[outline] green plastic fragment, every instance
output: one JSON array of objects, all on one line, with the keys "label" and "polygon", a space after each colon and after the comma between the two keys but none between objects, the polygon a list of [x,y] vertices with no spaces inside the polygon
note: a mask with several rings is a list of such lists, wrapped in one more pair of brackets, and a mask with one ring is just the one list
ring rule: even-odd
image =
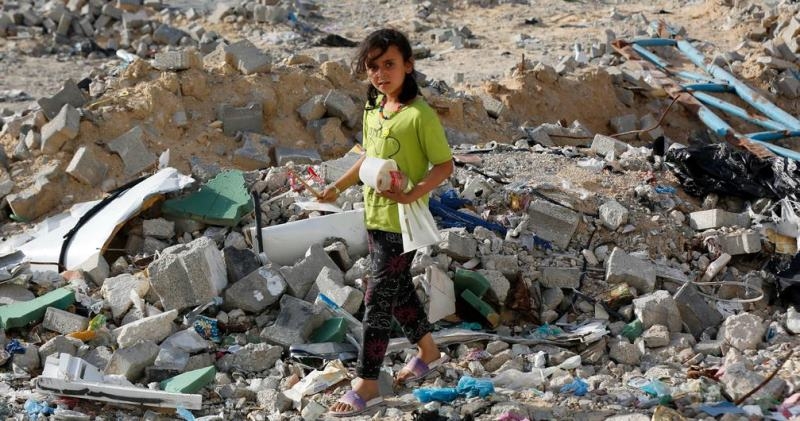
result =
[{"label": "green plastic fragment", "polygon": [[48,307],[54,307],[63,310],[75,302],[75,296],[73,290],[65,288],[60,288],[29,301],[14,303],[0,307],[0,326],[4,329],[9,329],[23,327],[42,320]]},{"label": "green plastic fragment", "polygon": [[196,392],[213,381],[217,372],[213,365],[203,368],[187,372],[165,380],[160,383],[161,389],[166,392],[191,394]]},{"label": "green plastic fragment", "polygon": [[194,219],[207,224],[226,226],[236,226],[242,218],[253,210],[253,205],[242,172],[235,170],[228,170],[220,173],[194,193],[182,198],[167,200],[162,206],[162,212],[170,216]]}]

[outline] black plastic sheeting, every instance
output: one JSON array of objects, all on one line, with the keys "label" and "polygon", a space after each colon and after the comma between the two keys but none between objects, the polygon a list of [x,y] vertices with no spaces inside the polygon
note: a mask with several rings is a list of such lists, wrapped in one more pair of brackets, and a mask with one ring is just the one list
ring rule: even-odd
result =
[{"label": "black plastic sheeting", "polygon": [[787,197],[793,200],[800,198],[800,169],[797,162],[791,159],[780,157],[761,159],[746,150],[739,150],[726,143],[720,143],[684,148],[670,148],[665,155],[665,164],[676,175],[686,192],[694,196],[701,197],[711,193],[716,193],[750,199],[766,198],[779,199]]}]

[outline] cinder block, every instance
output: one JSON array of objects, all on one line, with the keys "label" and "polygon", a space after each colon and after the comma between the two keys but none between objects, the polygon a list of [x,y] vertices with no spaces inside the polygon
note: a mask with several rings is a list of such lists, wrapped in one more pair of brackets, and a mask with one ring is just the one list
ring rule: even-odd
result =
[{"label": "cinder block", "polygon": [[735,226],[746,228],[750,226],[750,217],[745,213],[740,214],[728,212],[720,209],[712,209],[689,213],[689,218],[690,226],[694,229],[699,231],[724,227]]},{"label": "cinder block", "polygon": [[4,306],[0,306],[0,327],[7,330],[20,327],[24,327],[31,323],[38,322],[43,318],[48,307],[54,307],[62,310],[74,303],[75,299],[74,293],[71,289],[60,288],[29,301],[10,304]]},{"label": "cinder block", "polygon": [[344,273],[339,269],[326,266],[321,269],[313,285],[306,296],[306,301],[313,302],[319,293],[324,294],[349,313],[354,314],[359,310],[364,298],[364,293],[358,289],[344,285]]},{"label": "cinder block", "polygon": [[293,266],[284,266],[279,269],[287,284],[287,289],[290,295],[301,299],[305,298],[312,286],[315,282],[318,275],[324,267],[334,270],[340,270],[324,250],[320,244],[316,244],[309,247],[303,259]]},{"label": "cinder block", "polygon": [[228,372],[235,370],[241,372],[252,373],[259,372],[273,368],[276,362],[281,356],[284,350],[281,346],[275,346],[265,343],[248,343],[236,352],[226,354],[216,362],[217,369],[222,372]]},{"label": "cinder block", "polygon": [[169,311],[135,321],[124,325],[116,329],[112,332],[116,338],[120,348],[127,348],[141,341],[151,341],[159,343],[172,333],[174,328],[173,322],[176,318],[178,314],[178,310],[171,310]]},{"label": "cinder block", "polygon": [[225,292],[224,309],[228,310],[239,309],[249,313],[260,313],[279,300],[287,288],[287,284],[280,272],[269,267],[265,266],[253,271],[227,288]]},{"label": "cinder block", "polygon": [[160,258],[151,263],[148,267],[151,286],[159,297],[165,310],[177,309],[179,310],[207,303],[221,292],[227,285],[226,271],[221,253],[212,239],[205,237],[200,237],[189,243],[169,247],[163,250]]},{"label": "cinder block", "polygon": [[223,123],[223,133],[231,137],[239,131],[244,132],[263,133],[263,105],[259,103],[254,103],[244,107],[233,107],[224,103],[220,109],[219,118]]},{"label": "cinder block", "polygon": [[322,325],[327,318],[327,314],[319,307],[300,299],[285,294],[280,301],[280,311],[274,324],[263,329],[260,335],[267,342],[278,345],[286,349],[291,345],[306,343],[312,332]]},{"label": "cinder block", "polygon": [[562,249],[566,249],[579,223],[579,214],[567,208],[542,200],[536,200],[530,204],[527,211],[530,217],[529,228],[538,236],[553,243],[556,246]]},{"label": "cinder block", "polygon": [[545,267],[541,269],[541,277],[539,282],[543,287],[550,288],[579,288],[580,284],[580,269],[576,267]]},{"label": "cinder block", "polygon": [[617,157],[628,150],[629,146],[628,144],[624,142],[611,137],[600,134],[596,134],[591,145],[591,150],[601,156],[608,156],[611,152]]},{"label": "cinder block", "polygon": [[69,104],[65,104],[54,118],[43,126],[41,132],[41,144],[42,152],[46,154],[51,154],[59,151],[66,142],[77,137],[80,126],[80,114],[76,108]]},{"label": "cinder block", "polygon": [[109,276],[110,269],[107,262],[99,251],[91,256],[84,262],[79,265],[76,269],[81,270],[86,273],[95,284],[102,287],[106,278]]},{"label": "cinder block", "polygon": [[761,237],[759,233],[750,231],[743,233],[718,236],[714,237],[716,242],[722,251],[731,255],[736,255],[756,253],[761,250]]},{"label": "cinder block", "polygon": [[105,180],[108,169],[108,166],[99,155],[98,151],[90,146],[81,146],[76,152],[66,169],[66,172],[79,181],[90,186],[99,186]]},{"label": "cinder block", "polygon": [[441,251],[455,260],[462,262],[468,261],[476,256],[478,243],[474,237],[463,228],[453,228],[439,231],[442,240],[439,246]]},{"label": "cinder block", "polygon": [[355,128],[358,123],[362,108],[348,95],[345,92],[337,90],[330,90],[325,97],[324,104],[327,114],[342,119],[348,127]]},{"label": "cinder block", "polygon": [[168,50],[156,53],[153,63],[153,67],[159,70],[182,70],[189,69],[191,66],[192,56],[189,50]]},{"label": "cinder block", "polygon": [[156,358],[160,349],[158,345],[152,341],[141,341],[130,347],[117,349],[113,354],[104,371],[105,375],[124,375],[129,381],[134,382],[143,376],[145,368],[152,365]]},{"label": "cinder block", "polygon": [[47,307],[42,325],[46,329],[60,333],[63,335],[74,332],[85,330],[88,326],[88,318],[63,310],[53,307]]},{"label": "cinder block", "polygon": [[122,160],[124,165],[124,171],[126,176],[133,176],[155,165],[157,161],[157,157],[149,150],[144,141],[146,135],[142,127],[137,125],[124,134],[108,143],[109,149],[118,154]]},{"label": "cinder block", "polygon": [[113,3],[109,2],[104,5],[101,10],[102,15],[108,16],[116,20],[121,20],[123,12],[120,8],[115,7]]},{"label": "cinder block", "polygon": [[608,259],[606,265],[606,282],[613,284],[625,283],[635,288],[641,293],[648,293],[654,291],[656,280],[656,273],[655,266],[651,263],[631,256],[625,253],[622,249],[615,247]]},{"label": "cinder block", "polygon": [[271,67],[269,57],[265,54],[248,40],[243,40],[224,47],[226,62],[231,66],[237,69],[245,75],[263,72],[269,72]]},{"label": "cinder block", "polygon": [[325,101],[325,96],[321,95],[315,95],[299,107],[297,111],[303,121],[307,123],[314,120],[320,119],[326,114]]}]

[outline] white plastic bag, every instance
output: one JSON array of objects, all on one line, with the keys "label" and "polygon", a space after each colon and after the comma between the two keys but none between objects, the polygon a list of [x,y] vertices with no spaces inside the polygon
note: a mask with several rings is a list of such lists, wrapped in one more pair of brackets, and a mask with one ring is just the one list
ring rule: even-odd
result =
[{"label": "white plastic bag", "polygon": [[399,206],[399,215],[403,241],[404,252],[412,251],[427,246],[439,243],[441,241],[438,229],[430,211],[422,199],[420,199],[410,204],[403,204]]}]

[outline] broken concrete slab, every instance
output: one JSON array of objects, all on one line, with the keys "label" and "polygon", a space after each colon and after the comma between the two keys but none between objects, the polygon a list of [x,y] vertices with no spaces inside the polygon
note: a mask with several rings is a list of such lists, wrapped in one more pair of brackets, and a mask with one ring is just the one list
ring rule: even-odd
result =
[{"label": "broken concrete slab", "polygon": [[271,68],[270,58],[259,49],[251,42],[245,39],[224,47],[225,57],[226,62],[232,67],[247,75],[256,73],[269,72]]},{"label": "broken concrete slab", "polygon": [[225,291],[223,308],[227,310],[238,309],[251,313],[260,313],[279,300],[287,288],[287,284],[280,272],[267,266],[263,266],[253,271],[228,287]]},{"label": "broken concrete slab", "polygon": [[63,310],[75,302],[75,295],[73,290],[65,288],[58,288],[32,300],[24,302],[19,302],[3,306],[0,306],[0,327],[7,330],[20,327],[24,327],[32,323],[42,320],[46,312],[47,308],[52,307]]},{"label": "broken concrete slab", "polygon": [[153,63],[153,67],[159,70],[169,70],[176,71],[188,69],[192,67],[193,55],[191,51],[184,49],[179,50],[167,50],[156,53]]},{"label": "broken concrete slab", "polygon": [[348,127],[355,128],[357,125],[361,116],[362,110],[351,97],[344,92],[337,90],[330,90],[326,95],[323,102],[325,109],[329,115],[342,119]]},{"label": "broken concrete slab", "polygon": [[84,94],[75,82],[71,79],[67,79],[64,83],[62,90],[50,98],[40,98],[38,102],[48,120],[51,120],[63,109],[64,105],[68,104],[75,108],[79,108],[83,106],[87,100]]},{"label": "broken concrete slab", "polygon": [[761,237],[760,233],[753,231],[746,231],[748,232],[716,236],[713,237],[717,245],[722,252],[732,255],[736,255],[758,253],[761,249]]},{"label": "broken concrete slab", "polygon": [[118,343],[121,348],[125,348],[133,345],[143,340],[157,343],[162,341],[173,332],[174,328],[173,322],[177,317],[178,311],[174,309],[169,311],[144,318],[124,325],[116,329],[112,332],[116,338]]},{"label": "broken concrete slab", "polygon": [[475,257],[477,250],[478,243],[476,239],[463,228],[452,228],[439,231],[442,240],[438,247],[443,252],[457,261],[461,262],[465,262]]},{"label": "broken concrete slab", "polygon": [[318,164],[323,161],[319,153],[316,149],[306,149],[277,146],[274,151],[276,159],[276,165],[283,166],[291,162],[297,165],[301,165],[305,164],[308,165]]},{"label": "broken concrete slab", "polygon": [[580,268],[574,267],[545,267],[540,269],[541,275],[539,282],[545,288],[580,288]]},{"label": "broken concrete slab", "polygon": [[332,268],[328,266],[322,267],[317,276],[314,284],[309,290],[305,297],[306,301],[314,302],[319,293],[324,294],[340,307],[351,314],[355,314],[360,308],[364,298],[364,293],[360,290],[344,284],[344,274],[338,267]]},{"label": "broken concrete slab", "polygon": [[252,211],[253,207],[242,172],[237,170],[228,170],[220,173],[204,185],[196,192],[185,197],[167,200],[162,206],[163,213],[168,216],[193,219],[211,225],[234,226],[238,224],[244,216]]},{"label": "broken concrete slab", "polygon": [[109,149],[119,155],[123,162],[125,175],[129,177],[140,173],[156,164],[157,158],[148,148],[145,142],[146,134],[142,127],[137,125],[122,135],[111,141],[108,144]]},{"label": "broken concrete slab", "polygon": [[337,265],[324,250],[320,244],[313,244],[308,249],[303,259],[292,266],[283,266],[279,270],[285,280],[287,285],[288,293],[293,296],[301,299],[305,298],[314,283],[319,273],[326,267],[334,271],[340,271]]},{"label": "broken concrete slab", "polygon": [[148,340],[137,341],[137,342],[126,348],[117,349],[113,354],[110,361],[103,371],[107,375],[122,375],[130,381],[136,381],[141,378],[144,372],[145,368],[153,364],[159,352],[159,347],[155,342]]},{"label": "broken concrete slab", "polygon": [[208,303],[222,291],[227,285],[226,271],[221,253],[212,239],[205,237],[201,237],[186,244],[181,244],[169,247],[163,250],[161,257],[152,262],[148,267],[151,286],[160,299],[164,310],[182,309]]},{"label": "broken concrete slab", "polygon": [[680,313],[676,303],[670,293],[664,290],[660,290],[649,294],[641,296],[633,300],[634,309],[634,313],[638,319],[642,321],[643,328],[646,330],[656,325],[663,325],[668,327],[669,331],[679,333],[682,329],[682,322]]},{"label": "broken concrete slab", "polygon": [[237,149],[233,153],[233,162],[239,168],[249,171],[267,168],[272,166],[272,161],[271,156],[273,152],[276,142],[272,137],[262,135],[255,133],[247,132],[243,134],[243,146]]},{"label": "broken concrete slab", "polygon": [[44,319],[41,326],[46,329],[60,333],[63,335],[70,333],[84,330],[88,327],[89,319],[83,316],[53,307],[48,307],[45,313]]},{"label": "broken concrete slab", "polygon": [[216,366],[219,371],[228,373],[234,369],[248,373],[256,373],[271,369],[280,358],[284,350],[281,346],[276,346],[265,343],[248,343],[235,353],[229,353],[225,355],[216,362]]},{"label": "broken concrete slab", "polygon": [[327,313],[320,307],[289,295],[284,295],[280,301],[280,311],[274,324],[266,327],[261,331],[260,336],[266,341],[273,344],[279,345],[285,349],[292,345],[306,343],[312,332],[322,325],[327,318]]},{"label": "broken concrete slab", "polygon": [[57,114],[47,123],[41,128],[41,149],[44,154],[53,154],[61,149],[66,142],[77,137],[80,127],[80,114],[76,108],[69,104],[65,104]]},{"label": "broken concrete slab", "polygon": [[675,294],[674,299],[679,309],[682,321],[687,327],[689,332],[698,339],[705,329],[717,327],[723,320],[722,316],[716,308],[706,302],[706,301],[698,292],[696,286],[687,283]]},{"label": "broken concrete slab", "polygon": [[615,230],[628,222],[628,216],[629,212],[628,209],[615,200],[612,199],[602,204],[599,208],[599,214],[602,225],[611,230]]},{"label": "broken concrete slab", "polygon": [[656,282],[656,273],[655,266],[649,262],[629,255],[616,246],[606,262],[606,282],[614,284],[621,283],[626,283],[635,288],[641,293],[648,293],[654,290]]},{"label": "broken concrete slab", "polygon": [[76,152],[67,167],[64,171],[80,182],[90,186],[97,187],[106,179],[106,175],[108,171],[108,166],[98,150],[90,146],[81,146]]},{"label": "broken concrete slab", "polygon": [[740,314],[729,316],[722,324],[718,334],[717,339],[722,339],[731,346],[742,351],[750,349],[754,349],[762,342],[766,329],[762,319],[755,315],[750,313],[740,313]]},{"label": "broken concrete slab", "polygon": [[535,200],[528,207],[527,212],[530,217],[529,228],[538,236],[553,243],[556,246],[562,249],[566,249],[579,223],[579,214],[567,208],[542,200]]},{"label": "broken concrete slab", "polygon": [[104,305],[111,309],[112,315],[115,319],[122,317],[128,310],[132,306],[131,293],[135,293],[138,297],[144,297],[150,289],[150,285],[145,277],[126,274],[122,274],[117,276],[109,278],[104,281],[100,291],[105,301]]},{"label": "broken concrete slab", "polygon": [[600,134],[596,134],[591,145],[591,150],[598,155],[605,157],[613,153],[615,157],[618,157],[629,149],[629,144],[611,137]]}]

